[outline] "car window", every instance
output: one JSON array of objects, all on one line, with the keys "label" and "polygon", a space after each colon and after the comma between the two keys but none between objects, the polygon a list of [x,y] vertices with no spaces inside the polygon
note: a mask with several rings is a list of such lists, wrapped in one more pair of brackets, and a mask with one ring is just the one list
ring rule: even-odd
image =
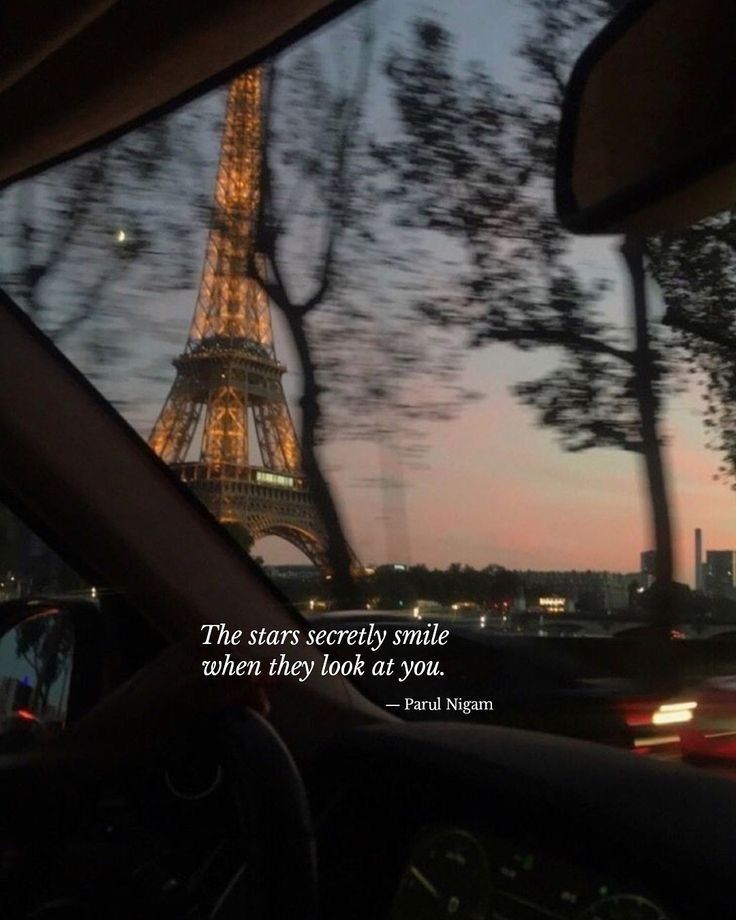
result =
[{"label": "car window", "polygon": [[97,596],[97,587],[89,584],[19,517],[0,501],[0,603],[14,601],[43,596],[74,596],[93,598]]},{"label": "car window", "polygon": [[20,739],[41,732],[56,732],[65,726],[74,654],[75,634],[71,615],[63,605],[80,600],[96,603],[98,588],[89,584],[20,518],[0,501],[0,751]]},{"label": "car window", "polygon": [[626,257],[616,236],[575,241],[554,219],[551,185],[560,94],[577,55],[618,4],[610,0],[464,2],[437,6],[382,0],[358,10],[186,107],[2,193],[1,284],[100,390],[308,618],[350,608],[366,619],[382,613],[415,621],[438,618],[470,631],[548,639],[612,639],[649,624],[656,606],[657,553],[651,520],[652,450],[658,457],[669,526],[679,593],[668,609],[673,635],[693,640],[727,633],[736,616],[736,553],[731,523],[733,498],[732,358],[717,337],[732,324],[733,220],[724,214],[680,235],[647,240],[649,398],[643,398]]}]

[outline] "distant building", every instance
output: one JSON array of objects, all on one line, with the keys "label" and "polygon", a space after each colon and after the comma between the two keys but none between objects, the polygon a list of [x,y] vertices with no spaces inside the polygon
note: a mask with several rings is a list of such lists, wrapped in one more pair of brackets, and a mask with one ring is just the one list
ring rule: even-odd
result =
[{"label": "distant building", "polygon": [[708,550],[706,554],[705,573],[705,590],[708,595],[736,599],[736,550]]},{"label": "distant building", "polygon": [[619,573],[604,573],[602,581],[604,607],[607,611],[628,609],[631,605],[632,584],[635,591],[638,586],[638,580],[636,576]]},{"label": "distant building", "polygon": [[694,585],[696,591],[703,591],[704,587],[704,578],[702,552],[702,530],[696,527],[694,537]]},{"label": "distant building", "polygon": [[644,588],[650,588],[656,579],[656,550],[647,550],[640,553],[640,570]]},{"label": "distant building", "polygon": [[572,598],[561,595],[554,595],[549,594],[545,595],[537,596],[527,598],[527,608],[528,612],[536,614],[554,616],[566,613],[572,613],[575,609],[575,602]]},{"label": "distant building", "polygon": [[[632,583],[636,588],[640,581],[639,573],[625,573],[585,570],[551,571],[538,571],[529,570],[515,572],[523,586],[523,591],[525,598],[525,608],[534,609],[540,606],[540,598],[565,598],[564,612],[606,611],[629,608]],[[518,600],[514,605],[515,611],[520,611]]]},{"label": "distant building", "polygon": [[527,610],[526,596],[522,588],[516,595],[512,604],[512,612],[519,614],[524,614]]}]

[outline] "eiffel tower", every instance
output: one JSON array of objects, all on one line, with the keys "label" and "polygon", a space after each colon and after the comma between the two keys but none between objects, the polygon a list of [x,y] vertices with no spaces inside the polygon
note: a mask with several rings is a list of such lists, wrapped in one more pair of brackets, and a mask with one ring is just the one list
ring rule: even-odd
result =
[{"label": "eiffel tower", "polygon": [[[260,201],[264,134],[263,94],[264,78],[261,67],[241,75],[230,85],[216,182],[215,201],[197,303],[184,352],[175,360],[176,378],[148,440],[152,448],[188,484],[218,520],[228,526],[248,547],[262,536],[276,535],[292,543],[324,571],[327,567],[325,533],[301,468],[300,448],[283,389],[282,377],[286,369],[275,356],[269,301],[261,285],[248,274],[248,266],[261,257],[254,251]],[[250,437],[254,430],[261,462],[252,463],[255,445]]]}]

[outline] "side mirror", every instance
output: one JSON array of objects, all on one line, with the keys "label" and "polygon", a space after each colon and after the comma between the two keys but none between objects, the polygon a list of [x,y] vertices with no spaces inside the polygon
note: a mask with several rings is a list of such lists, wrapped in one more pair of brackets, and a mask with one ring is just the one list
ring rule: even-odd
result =
[{"label": "side mirror", "polygon": [[559,139],[556,175],[556,201],[559,220],[575,233],[655,233],[681,228],[736,203],[736,22],[732,5],[718,0],[633,0],[609,23],[580,56],[566,88]]},{"label": "side mirror", "polygon": [[95,605],[85,602],[60,603],[30,600],[9,602],[0,605],[0,752],[25,748],[40,738],[57,734],[84,709],[88,708],[99,697],[102,679],[101,630],[101,613]]}]

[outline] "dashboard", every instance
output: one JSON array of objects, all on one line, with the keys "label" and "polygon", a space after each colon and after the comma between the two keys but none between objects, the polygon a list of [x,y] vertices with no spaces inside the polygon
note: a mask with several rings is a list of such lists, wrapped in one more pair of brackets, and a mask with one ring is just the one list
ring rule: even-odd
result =
[{"label": "dashboard", "polygon": [[390,912],[390,920],[432,920],[453,917],[457,920],[525,920],[551,918],[562,920],[672,920],[663,909],[643,895],[628,891],[606,875],[594,874],[534,849],[487,834],[478,835],[463,828],[448,826],[431,826],[421,830],[414,842]]},{"label": "dashboard", "polygon": [[368,727],[347,734],[321,754],[306,777],[316,823],[323,920],[683,920],[706,920],[734,915],[730,895],[736,866],[736,783],[680,765],[656,763],[629,753],[570,739],[511,729],[443,723],[415,723]]},{"label": "dashboard", "polygon": [[[309,797],[317,850],[320,920],[708,920],[733,917],[732,880],[736,871],[736,783],[685,767],[652,762],[628,753],[565,738],[487,726],[433,723],[391,723],[342,732],[300,766]],[[65,910],[43,916],[82,916],[77,908],[103,896],[118,908],[117,916],[140,916],[139,904],[155,905],[157,916],[183,917],[193,901],[210,907],[241,888],[250,897],[262,890],[273,898],[279,886],[302,897],[313,877],[311,857],[303,885],[295,885],[302,847],[290,847],[290,840],[313,843],[309,821],[288,830],[294,802],[268,784],[273,762],[248,744],[230,777],[197,734],[194,745],[166,751],[166,770],[158,762],[133,771],[127,761],[110,763],[108,777],[89,759],[84,777],[73,760],[74,795],[67,788],[63,763],[43,760],[36,770],[20,772],[2,818],[18,839],[4,851],[5,880],[22,900],[57,906],[63,893]],[[38,874],[31,856],[38,844],[36,813],[58,830],[48,839],[49,871]],[[13,861],[26,851],[28,874],[16,872]],[[299,917],[298,911],[256,911],[254,915]],[[240,788],[254,791],[247,808],[240,807]],[[273,875],[273,884],[260,885],[265,868]]]}]

